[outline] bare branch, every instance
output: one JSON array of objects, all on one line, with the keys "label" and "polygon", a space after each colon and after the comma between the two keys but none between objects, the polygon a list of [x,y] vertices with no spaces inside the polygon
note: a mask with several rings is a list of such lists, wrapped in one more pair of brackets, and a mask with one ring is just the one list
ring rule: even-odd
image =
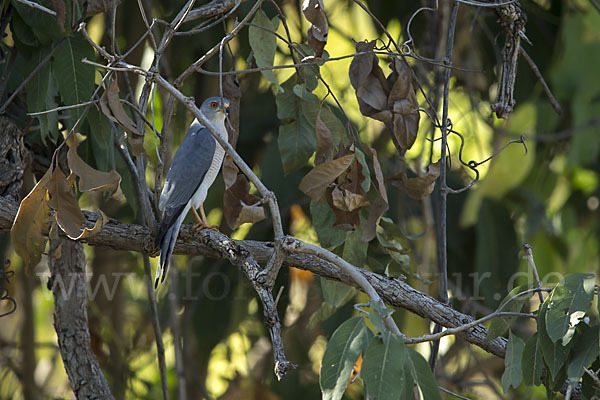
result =
[{"label": "bare branch", "polygon": [[56,17],[57,15],[56,11],[51,10],[39,4],[32,1],[26,0],[15,0],[18,2],[27,6],[38,10],[53,16]]}]

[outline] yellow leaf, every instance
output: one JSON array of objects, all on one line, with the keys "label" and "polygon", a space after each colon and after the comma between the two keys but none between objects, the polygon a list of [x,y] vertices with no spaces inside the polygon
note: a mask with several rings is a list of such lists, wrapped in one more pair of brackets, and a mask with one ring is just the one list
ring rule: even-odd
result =
[{"label": "yellow leaf", "polygon": [[18,255],[22,257],[25,267],[30,268],[36,265],[40,260],[46,244],[47,239],[43,234],[49,230],[51,221],[50,208],[48,205],[47,186],[52,172],[52,168],[50,168],[21,203],[11,230],[11,241]]},{"label": "yellow leaf", "polygon": [[69,238],[74,239],[78,237],[82,232],[81,227],[85,220],[84,216],[79,207],[77,200],[74,195],[69,186],[65,175],[59,167],[56,167],[48,183],[48,191],[50,198],[48,205],[55,210],[56,221],[62,230],[66,233]]}]

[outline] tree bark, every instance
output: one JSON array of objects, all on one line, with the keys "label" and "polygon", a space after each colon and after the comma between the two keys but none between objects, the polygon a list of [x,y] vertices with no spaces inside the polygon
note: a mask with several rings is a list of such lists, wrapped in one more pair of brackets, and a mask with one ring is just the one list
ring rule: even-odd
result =
[{"label": "tree bark", "polygon": [[87,309],[86,262],[82,244],[66,238],[61,238],[51,241],[51,256],[50,268],[51,276],[48,286],[53,292],[55,303],[54,323],[58,338],[59,348],[71,387],[77,399],[114,399],[109,386],[102,372],[97,359],[91,348],[88,327]]}]

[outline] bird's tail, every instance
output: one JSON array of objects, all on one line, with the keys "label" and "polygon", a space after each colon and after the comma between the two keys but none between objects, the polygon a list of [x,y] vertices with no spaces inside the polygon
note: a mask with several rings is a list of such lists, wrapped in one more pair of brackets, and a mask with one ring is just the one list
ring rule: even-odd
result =
[{"label": "bird's tail", "polygon": [[181,215],[172,226],[168,228],[160,240],[160,247],[161,251],[159,261],[156,272],[154,285],[155,291],[158,287],[160,281],[161,285],[166,277],[170,260],[179,231],[185,215]]}]

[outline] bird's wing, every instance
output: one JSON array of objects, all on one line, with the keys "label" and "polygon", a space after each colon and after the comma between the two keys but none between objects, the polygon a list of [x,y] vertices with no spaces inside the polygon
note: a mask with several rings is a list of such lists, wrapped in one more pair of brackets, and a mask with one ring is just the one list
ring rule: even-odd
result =
[{"label": "bird's wing", "polygon": [[177,219],[200,185],[212,162],[216,146],[216,141],[205,127],[195,122],[188,131],[184,140],[175,155],[167,175],[159,203],[159,209],[164,212],[162,221],[155,242],[159,244],[166,231]]}]

